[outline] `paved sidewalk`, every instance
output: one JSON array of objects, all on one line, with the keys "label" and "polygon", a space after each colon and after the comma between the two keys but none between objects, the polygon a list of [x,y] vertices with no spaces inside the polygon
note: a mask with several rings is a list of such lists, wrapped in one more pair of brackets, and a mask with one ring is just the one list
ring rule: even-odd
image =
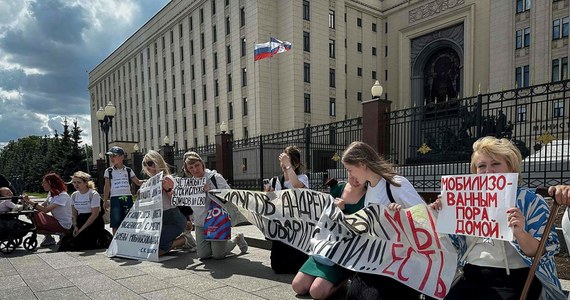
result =
[{"label": "paved sidewalk", "polygon": [[[229,298],[233,300],[246,299],[297,299],[310,297],[297,297],[290,286],[294,275],[279,275],[274,273],[269,266],[269,252],[266,248],[270,245],[258,229],[251,225],[233,228],[233,233],[244,232],[250,246],[248,253],[241,255],[235,255],[223,260],[199,260],[195,253],[179,252],[172,253],[173,258],[159,263],[106,257],[103,250],[82,252],[56,252],[56,246],[49,248],[39,248],[34,252],[29,252],[20,247],[10,254],[0,254],[0,299],[107,299],[111,298],[126,299],[219,299]],[[344,299],[345,290],[341,290],[334,299]],[[563,285],[567,291],[570,287],[570,281],[563,280]],[[236,246],[235,253],[239,252]],[[43,239],[40,235],[39,242]]]},{"label": "paved sidewalk", "polygon": [[[179,252],[171,253],[174,258],[159,263],[106,257],[103,250],[82,252],[56,252],[57,246],[50,248],[39,248],[34,252],[29,252],[20,247],[10,254],[0,254],[0,299],[193,299],[220,299],[229,298],[233,300],[242,299],[298,299],[290,286],[294,275],[279,275],[274,273],[269,266],[269,250],[250,246],[248,253],[229,257],[224,260],[199,260],[195,253]],[[245,232],[248,240],[263,246],[268,246],[260,231],[253,226],[235,227],[233,232]],[[236,246],[235,253],[240,253]],[[38,243],[43,239],[40,235]],[[341,296],[336,299],[345,298]]]}]

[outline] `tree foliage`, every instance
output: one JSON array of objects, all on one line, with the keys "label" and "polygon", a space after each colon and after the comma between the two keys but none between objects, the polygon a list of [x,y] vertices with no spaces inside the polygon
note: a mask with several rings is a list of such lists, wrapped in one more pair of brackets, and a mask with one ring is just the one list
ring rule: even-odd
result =
[{"label": "tree foliage", "polygon": [[81,136],[82,129],[78,126],[77,121],[73,121],[73,127],[70,129],[66,119],[63,124],[63,131],[61,135],[56,132],[53,137],[43,136],[30,136],[18,139],[17,141],[11,141],[2,149],[0,149],[0,174],[5,175],[9,179],[19,192],[25,191],[30,192],[43,192],[41,182],[43,175],[49,172],[55,172],[61,175],[65,181],[76,171],[87,171],[87,157],[85,151],[81,144],[82,143]]}]

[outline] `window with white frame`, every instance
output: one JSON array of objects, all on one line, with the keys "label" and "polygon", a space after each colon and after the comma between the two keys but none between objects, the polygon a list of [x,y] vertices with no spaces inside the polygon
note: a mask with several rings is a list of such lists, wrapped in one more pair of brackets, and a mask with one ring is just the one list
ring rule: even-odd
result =
[{"label": "window with white frame", "polygon": [[552,81],[556,81],[569,79],[568,78],[568,57],[563,57],[561,58],[552,60],[552,72],[551,77]]},{"label": "window with white frame", "polygon": [[525,122],[526,120],[526,107],[524,106],[520,106],[518,107],[517,108],[517,122]]},{"label": "window with white frame", "polygon": [[328,27],[332,29],[335,29],[335,11],[333,10],[329,10],[328,21]]},{"label": "window with white frame", "polygon": [[553,108],[553,117],[556,118],[560,118],[564,117],[564,100],[560,100],[556,102],[555,101]]},{"label": "window with white frame", "polygon": [[329,98],[329,116],[336,116],[336,102],[335,98]]}]

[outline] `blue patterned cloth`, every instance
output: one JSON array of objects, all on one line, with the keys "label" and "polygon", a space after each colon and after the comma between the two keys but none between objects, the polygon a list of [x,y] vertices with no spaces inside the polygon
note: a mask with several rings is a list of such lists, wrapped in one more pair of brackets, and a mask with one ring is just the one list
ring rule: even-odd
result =
[{"label": "blue patterned cloth", "polygon": [[[543,287],[542,294],[547,299],[566,299],[557,276],[557,272],[554,257],[560,250],[560,244],[554,226],[550,230],[546,244],[545,254],[542,257],[536,269],[536,276],[541,282]],[[529,189],[522,188],[518,188],[517,192],[516,207],[520,209],[525,216],[526,224],[525,230],[535,238],[540,240],[545,229],[550,210],[548,205],[542,197]],[[458,260],[462,259],[467,248],[466,237],[457,235],[450,235],[454,245],[458,250]],[[532,264],[533,257],[526,256],[520,247],[517,241],[511,241],[510,243],[517,251],[524,261],[529,268]],[[466,261],[457,261],[460,266],[464,265]]]}]

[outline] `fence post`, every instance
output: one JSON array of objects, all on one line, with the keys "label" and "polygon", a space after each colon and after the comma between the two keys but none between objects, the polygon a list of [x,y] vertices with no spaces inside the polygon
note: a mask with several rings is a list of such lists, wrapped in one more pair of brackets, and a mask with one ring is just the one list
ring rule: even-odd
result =
[{"label": "fence post", "polygon": [[384,156],[388,156],[390,147],[389,130],[389,126],[390,122],[389,117],[391,102],[387,100],[378,98],[373,99],[362,102],[363,111],[362,116],[362,141],[374,148],[378,153]]},{"label": "fence post", "polygon": [[223,132],[215,136],[216,146],[216,168],[224,177],[228,182],[228,183],[233,184],[233,161],[233,154],[231,150],[231,134]]},{"label": "fence post", "polygon": [[477,138],[481,138],[482,132],[482,99],[483,97],[481,93],[479,92],[477,96],[476,111],[476,118],[477,134]]},{"label": "fence post", "polygon": [[104,173],[106,169],[106,160],[102,158],[98,158],[96,162],[97,168],[97,179],[98,191],[102,196],[104,187],[105,182],[104,177]]},{"label": "fence post", "polygon": [[306,171],[310,171],[311,169],[311,153],[310,149],[311,141],[311,130],[310,126],[305,126],[304,130],[305,138],[305,150],[306,166],[305,164]]}]

